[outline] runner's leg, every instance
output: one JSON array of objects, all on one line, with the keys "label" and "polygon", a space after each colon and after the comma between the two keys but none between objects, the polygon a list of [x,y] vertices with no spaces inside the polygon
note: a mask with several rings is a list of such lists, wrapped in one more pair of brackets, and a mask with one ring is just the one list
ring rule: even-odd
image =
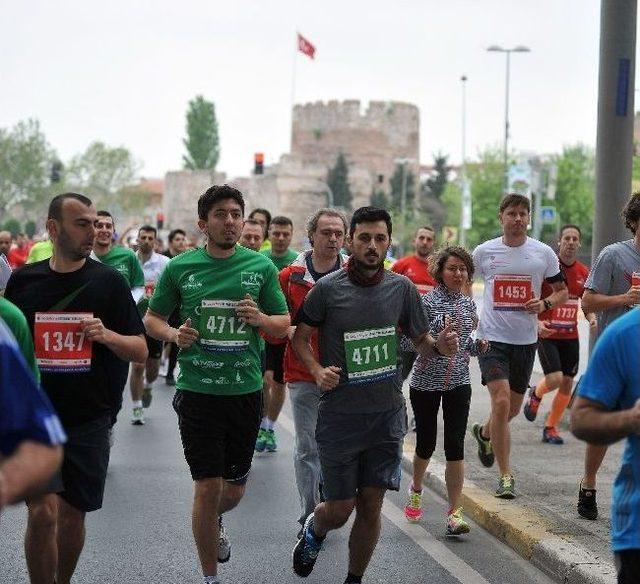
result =
[{"label": "runner's leg", "polygon": [[[482,431],[483,437],[490,437],[492,445],[501,476],[511,474],[509,463],[510,453],[510,436],[509,421],[511,418],[511,398],[513,393],[510,389],[508,380],[504,379],[497,380],[488,382],[487,387],[489,391],[491,399],[491,411],[489,422],[483,427]],[[518,405],[518,410],[522,400],[522,396]]]},{"label": "runner's leg", "polygon": [[206,478],[195,481],[192,517],[192,529],[203,573],[207,575],[217,575],[219,531],[219,525],[215,518],[219,516],[225,481],[219,477],[214,478]]},{"label": "runner's leg", "polygon": [[386,490],[382,488],[364,487],[359,490],[356,500],[356,513],[349,539],[349,573],[362,577],[368,565],[379,538],[381,526],[381,510]]},{"label": "runner's leg", "polygon": [[31,584],[51,584],[54,580],[57,564],[58,552],[57,548],[56,529],[59,497],[55,494],[47,494],[28,501],[28,519],[25,537],[25,557]]},{"label": "runner's leg", "polygon": [[597,473],[602,463],[607,451],[607,446],[588,444],[586,445],[585,460],[585,471],[582,480],[582,485],[584,488],[595,489],[596,487]]},{"label": "runner's leg", "polygon": [[74,572],[85,542],[85,512],[78,510],[59,496],[58,507],[57,541],[58,553],[58,560],[56,580],[56,584],[70,584]]}]

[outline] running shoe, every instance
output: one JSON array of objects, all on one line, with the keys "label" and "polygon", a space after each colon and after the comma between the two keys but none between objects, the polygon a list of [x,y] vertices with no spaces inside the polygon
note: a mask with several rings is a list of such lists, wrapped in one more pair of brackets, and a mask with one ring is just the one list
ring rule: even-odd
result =
[{"label": "running shoe", "polygon": [[306,518],[302,536],[295,545],[292,556],[294,572],[301,577],[307,577],[312,571],[314,566],[323,541],[313,535],[313,520],[314,514],[312,513]]},{"label": "running shoe", "polygon": [[222,514],[219,517],[219,536],[218,559],[218,563],[225,563],[229,561],[231,554],[231,544],[224,527],[222,519]]},{"label": "running shoe", "polygon": [[167,386],[174,386],[176,385],[176,381],[173,375],[167,375],[165,379],[165,382]]},{"label": "running shoe", "polygon": [[590,520],[596,520],[598,515],[598,510],[596,496],[596,489],[584,488],[581,481],[579,488],[577,511],[580,516]]},{"label": "running shoe", "polygon": [[134,407],[131,421],[132,425],[144,425],[145,423],[143,408],[141,407]]},{"label": "running shoe", "polygon": [[407,520],[412,523],[416,523],[423,517],[422,504],[422,492],[415,492],[410,485],[404,508],[404,513]]},{"label": "running shoe", "polygon": [[556,445],[560,445],[564,444],[564,440],[559,434],[555,427],[545,427],[543,430],[542,442]]},{"label": "running shoe", "polygon": [[142,402],[143,408],[149,408],[152,400],[152,387],[150,386],[145,386],[143,390],[142,398]]},{"label": "running shoe", "polygon": [[470,528],[463,516],[463,507],[461,506],[451,510],[447,517],[446,526],[446,536],[456,536],[469,533]]},{"label": "running shoe", "polygon": [[274,429],[266,430],[265,448],[267,452],[277,452],[277,443]]},{"label": "running shoe", "polygon": [[492,467],[494,463],[495,458],[490,440],[484,438],[481,434],[482,425],[476,422],[472,427],[472,433],[478,444],[478,455],[481,462],[485,467]]},{"label": "running shoe", "polygon": [[505,499],[513,499],[516,497],[515,488],[515,478],[511,475],[504,475],[500,477],[498,483],[498,487],[494,493],[495,497]]},{"label": "running shoe", "polygon": [[526,419],[530,421],[534,421],[536,419],[541,400],[535,393],[535,386],[531,385],[529,387],[528,396],[525,402],[523,412]]},{"label": "running shoe", "polygon": [[262,452],[265,450],[267,443],[267,430],[260,428],[258,434],[256,442],[255,449],[258,452]]}]

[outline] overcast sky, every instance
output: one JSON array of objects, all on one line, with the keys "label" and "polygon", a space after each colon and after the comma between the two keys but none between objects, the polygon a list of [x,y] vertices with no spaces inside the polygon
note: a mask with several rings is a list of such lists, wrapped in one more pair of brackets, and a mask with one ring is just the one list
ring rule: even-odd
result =
[{"label": "overcast sky", "polygon": [[140,163],[142,176],[153,177],[181,168],[187,102],[198,93],[215,102],[221,140],[221,156],[218,168],[232,176],[249,173],[255,151],[264,151],[267,165],[289,150],[293,60],[296,29],[317,46],[316,60],[297,55],[296,103],[334,99],[397,100],[417,104],[421,113],[421,160],[428,163],[439,149],[457,163],[461,157],[461,75],[467,74],[467,150],[469,157],[488,144],[502,145],[504,115],[505,55],[485,52],[488,45],[527,45],[532,53],[512,55],[511,80],[511,143],[515,149],[554,152],[575,141],[595,145],[600,0],[380,0],[165,1],[0,1],[0,128],[30,117],[38,118],[51,145],[65,161],[95,140],[128,147]]}]

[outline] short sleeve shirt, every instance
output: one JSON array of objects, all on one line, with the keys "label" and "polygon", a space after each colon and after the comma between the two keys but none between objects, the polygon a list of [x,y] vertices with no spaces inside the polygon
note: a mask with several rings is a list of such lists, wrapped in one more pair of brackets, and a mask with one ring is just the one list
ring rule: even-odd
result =
[{"label": "short sleeve shirt", "polygon": [[151,311],[167,317],[177,306],[181,324],[190,318],[193,327],[199,331],[200,337],[190,348],[181,350],[178,357],[180,371],[176,385],[177,389],[217,395],[239,395],[258,391],[262,389],[261,352],[261,339],[258,328],[242,323],[235,315],[235,305],[248,294],[257,302],[263,312],[269,315],[283,315],[288,313],[287,305],[278,280],[278,273],[274,264],[262,254],[237,245],[234,254],[225,259],[214,258],[203,248],[187,251],[173,258],[162,273],[149,304]]},{"label": "short sleeve shirt", "polygon": [[5,298],[0,297],[0,316],[11,331],[14,337],[17,342],[23,357],[37,382],[40,383],[40,374],[36,362],[33,341],[27,320],[18,307],[14,304]]},{"label": "short sleeve shirt", "polygon": [[280,256],[273,255],[273,250],[271,249],[260,251],[267,257],[273,262],[276,267],[278,271],[291,264],[298,256],[298,252],[295,251],[289,248],[284,255]]},{"label": "short sleeve shirt", "polygon": [[526,345],[536,343],[538,336],[537,315],[528,313],[522,309],[522,302],[532,298],[540,298],[542,285],[544,279],[557,277],[560,273],[559,260],[555,253],[548,245],[528,237],[521,246],[511,247],[504,244],[501,236],[479,245],[474,251],[473,256],[476,274],[484,281],[482,309],[478,331],[478,338],[517,345]]},{"label": "short sleeve shirt", "polygon": [[59,420],[46,396],[36,382],[21,354],[16,342],[4,321],[0,319],[0,456],[10,456],[23,441],[33,441],[48,445],[56,445],[65,442],[66,437]]},{"label": "short sleeve shirt", "polygon": [[320,408],[326,411],[349,413],[371,413],[391,410],[403,403],[401,370],[398,365],[400,347],[398,330],[413,338],[428,332],[429,322],[415,285],[405,277],[385,270],[381,283],[368,287],[361,287],[351,282],[344,268],[321,278],[309,292],[304,301],[302,318],[307,324],[317,327],[320,362],[323,367],[334,365],[341,369],[339,386],[322,394]]},{"label": "short sleeve shirt", "polygon": [[135,253],[131,249],[120,246],[113,246],[111,250],[106,254],[102,256],[97,256],[97,260],[108,266],[118,271],[124,277],[128,284],[130,289],[141,287],[145,285],[144,273]]},{"label": "short sleeve shirt", "polygon": [[138,308],[141,314],[145,313],[148,307],[149,300],[153,294],[156,285],[161,275],[169,261],[168,257],[164,255],[153,252],[150,257],[146,262],[140,262],[144,276],[145,295],[138,303]]},{"label": "short sleeve shirt", "polygon": [[[603,405],[608,410],[624,410],[632,408],[640,396],[640,369],[638,365],[640,357],[640,308],[636,308],[609,325],[597,341],[585,374],[582,378],[578,391],[580,396]],[[611,524],[612,546],[615,552],[640,548],[640,435],[632,434],[627,437],[621,467],[613,487],[613,503],[611,513]]]},{"label": "short sleeve shirt", "polygon": [[[584,288],[600,294],[612,296],[626,293],[631,286],[632,273],[640,271],[640,251],[634,246],[634,240],[615,243],[604,247],[593,264]],[[617,318],[630,310],[628,307],[619,307],[600,311],[597,315],[598,328],[597,335],[602,334],[606,327]]]},{"label": "short sleeve shirt", "polygon": [[425,294],[434,290],[437,284],[429,272],[429,265],[414,255],[399,259],[393,265],[391,270],[396,273],[401,274],[407,277],[414,283],[421,294]]}]

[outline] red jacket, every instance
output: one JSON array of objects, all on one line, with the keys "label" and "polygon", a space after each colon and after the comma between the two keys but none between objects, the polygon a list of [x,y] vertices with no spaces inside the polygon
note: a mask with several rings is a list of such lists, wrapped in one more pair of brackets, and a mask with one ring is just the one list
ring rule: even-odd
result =
[{"label": "red jacket", "polygon": [[[282,269],[279,274],[280,284],[288,304],[292,322],[294,321],[298,311],[301,307],[307,294],[315,282],[306,265],[306,258],[312,251],[307,251],[301,253],[290,265]],[[314,382],[314,379],[299,359],[292,348],[290,340],[286,338],[286,345],[284,361],[284,382],[292,382],[301,381]],[[317,331],[313,332],[311,339],[311,347],[315,358],[319,361]],[[340,255],[341,267],[346,263],[347,257]]]}]

